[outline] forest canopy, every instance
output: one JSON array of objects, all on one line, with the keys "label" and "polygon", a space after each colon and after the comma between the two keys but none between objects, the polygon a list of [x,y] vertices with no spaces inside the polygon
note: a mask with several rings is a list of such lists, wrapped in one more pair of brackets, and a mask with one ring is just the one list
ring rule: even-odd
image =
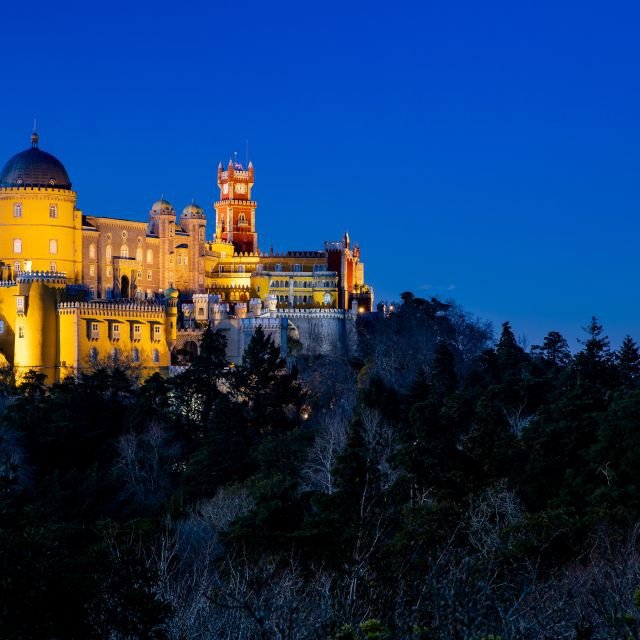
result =
[{"label": "forest canopy", "polygon": [[390,314],[365,316],[358,321],[359,351],[347,355],[282,357],[277,346],[258,328],[239,366],[228,366],[223,335],[206,330],[192,367],[168,380],[156,374],[140,384],[133,369],[113,364],[49,387],[35,371],[17,385],[8,369],[0,382],[0,635],[4,638],[104,639],[161,638],[317,640],[385,639],[640,638],[640,351],[631,336],[615,351],[596,317],[586,323],[583,340],[574,351],[555,330],[529,350],[520,345],[508,321],[495,337],[489,325],[472,317],[454,303],[423,299],[406,292]]}]

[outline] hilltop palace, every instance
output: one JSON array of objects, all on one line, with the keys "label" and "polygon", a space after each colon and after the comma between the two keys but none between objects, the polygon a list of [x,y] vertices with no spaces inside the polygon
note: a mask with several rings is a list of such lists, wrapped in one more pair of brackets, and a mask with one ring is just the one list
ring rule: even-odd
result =
[{"label": "hilltop palace", "polygon": [[38,135],[34,132],[30,148],[10,158],[0,175],[0,364],[14,366],[18,379],[30,368],[45,374],[50,383],[109,362],[128,362],[145,377],[156,372],[168,374],[171,366],[186,365],[197,352],[199,336],[208,324],[227,335],[229,360],[238,361],[258,324],[286,349],[288,337],[294,337],[310,352],[334,347],[350,332],[356,312],[372,310],[373,292],[364,282],[364,269],[358,245],[352,246],[348,234],[336,242],[325,242],[323,250],[269,254],[259,251],[256,227],[256,201],[251,198],[255,172],[251,162],[246,169],[231,160],[225,170],[220,163],[217,175],[220,198],[213,204],[216,215],[214,236],[207,241],[205,211],[194,203],[185,207],[178,219],[172,205],[163,198],[152,205],[147,222],[87,215],[75,207],[77,196],[61,161],[38,147]]}]

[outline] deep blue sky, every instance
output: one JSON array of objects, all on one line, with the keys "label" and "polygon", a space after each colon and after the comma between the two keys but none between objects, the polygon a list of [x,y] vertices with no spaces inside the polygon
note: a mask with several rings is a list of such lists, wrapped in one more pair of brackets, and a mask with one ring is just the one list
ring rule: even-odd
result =
[{"label": "deep blue sky", "polygon": [[361,245],[368,279],[380,299],[396,298],[402,290],[454,298],[469,310],[498,324],[507,319],[534,344],[549,330],[561,330],[573,343],[592,314],[599,316],[615,344],[627,332],[640,340],[640,221],[640,5],[636,2],[391,2],[277,1],[150,3],[32,2],[3,4],[0,32],[0,162],[27,146],[32,118],[37,117],[42,147],[63,160],[79,195],[79,205],[86,213],[144,219],[152,202],[164,194],[178,209],[194,198],[212,214],[217,164],[236,150],[244,161],[246,139],[255,165],[260,246],[279,250],[320,248],[324,239],[339,239],[346,228]]}]

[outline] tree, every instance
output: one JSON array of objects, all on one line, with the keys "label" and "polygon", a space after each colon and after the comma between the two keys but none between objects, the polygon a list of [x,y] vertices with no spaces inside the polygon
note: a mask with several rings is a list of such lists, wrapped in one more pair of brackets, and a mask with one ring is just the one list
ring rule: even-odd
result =
[{"label": "tree", "polygon": [[629,389],[634,388],[640,376],[640,351],[634,340],[628,334],[619,349],[615,354],[615,359],[620,377],[621,382],[624,388]]},{"label": "tree", "polygon": [[533,356],[544,360],[554,366],[559,368],[563,368],[569,365],[572,359],[572,355],[566,340],[558,331],[551,331],[545,336],[543,345],[532,345],[531,352]]},{"label": "tree", "polygon": [[288,369],[286,361],[280,356],[280,351],[271,338],[264,333],[262,327],[258,326],[244,353],[241,366],[236,368],[232,383],[232,390],[235,400],[241,403],[246,409],[248,422],[258,433],[267,434],[276,430],[282,432],[289,431],[300,424],[300,411],[304,403],[306,394],[298,379],[297,368]]}]

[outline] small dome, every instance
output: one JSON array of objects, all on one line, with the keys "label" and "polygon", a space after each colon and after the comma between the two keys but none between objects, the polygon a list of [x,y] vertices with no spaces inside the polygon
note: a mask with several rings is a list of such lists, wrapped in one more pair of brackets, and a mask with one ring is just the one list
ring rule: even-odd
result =
[{"label": "small dome", "polygon": [[152,212],[163,213],[176,213],[173,207],[166,199],[161,199],[153,203],[151,210]]},{"label": "small dome", "polygon": [[181,217],[186,217],[193,218],[204,217],[204,210],[199,206],[193,203],[188,205],[184,208],[182,212]]},{"label": "small dome", "polygon": [[38,136],[35,132],[32,136],[32,147],[15,155],[9,159],[0,173],[0,187],[7,188],[31,187],[50,188],[71,190],[71,182],[68,174],[62,163],[52,155],[38,148]]},{"label": "small dome", "polygon": [[170,286],[169,288],[165,290],[164,294],[165,298],[169,299],[173,299],[178,298],[179,294],[178,290]]}]

